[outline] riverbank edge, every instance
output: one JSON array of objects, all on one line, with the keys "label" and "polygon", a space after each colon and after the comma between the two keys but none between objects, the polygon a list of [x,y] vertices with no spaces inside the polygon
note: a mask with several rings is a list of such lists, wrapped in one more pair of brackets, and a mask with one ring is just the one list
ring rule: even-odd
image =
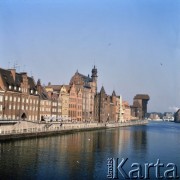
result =
[{"label": "riverbank edge", "polygon": [[103,125],[105,126],[95,127],[91,127],[75,129],[64,129],[52,131],[38,132],[27,133],[13,134],[0,135],[0,142],[4,141],[19,140],[25,139],[38,138],[53,136],[61,135],[72,134],[77,132],[90,131],[106,129],[116,128],[132,126],[139,126],[148,124],[148,121],[138,121],[140,122],[123,123],[105,124]]}]

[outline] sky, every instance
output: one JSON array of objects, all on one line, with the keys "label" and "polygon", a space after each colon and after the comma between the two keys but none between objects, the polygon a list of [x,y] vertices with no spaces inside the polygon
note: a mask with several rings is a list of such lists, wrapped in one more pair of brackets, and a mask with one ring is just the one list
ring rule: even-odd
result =
[{"label": "sky", "polygon": [[117,95],[122,95],[123,99],[132,104],[134,95],[142,93],[149,94],[150,98],[148,105],[148,112],[163,112],[174,111],[180,107],[180,36],[180,0],[86,0],[0,0],[0,68],[12,68],[16,63],[17,72],[25,71],[36,80],[40,78],[43,85],[49,82],[53,84],[68,84],[71,78],[77,70],[81,73],[87,75],[91,75],[91,70],[95,64],[98,70],[98,91],[103,85],[107,94],[111,94],[114,89]]}]

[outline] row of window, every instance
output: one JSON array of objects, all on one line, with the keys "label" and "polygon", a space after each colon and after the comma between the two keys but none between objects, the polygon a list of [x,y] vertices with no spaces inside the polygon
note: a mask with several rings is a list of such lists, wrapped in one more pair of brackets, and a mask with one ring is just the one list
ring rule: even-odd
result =
[{"label": "row of window", "polygon": [[79,112],[73,111],[69,111],[69,116],[72,117],[76,117],[76,114],[78,116],[82,116],[82,112],[77,111]]},{"label": "row of window", "polygon": [[76,108],[76,104],[69,104],[69,108]]},{"label": "row of window", "polygon": [[52,108],[52,112],[57,112],[57,109],[56,108]]},{"label": "row of window", "polygon": [[[12,97],[12,96],[10,96],[8,97],[8,96],[5,96],[5,99],[7,101],[9,100],[9,101],[13,101],[13,102],[20,102],[20,97]],[[24,103],[24,102],[29,103],[30,102],[30,103],[38,104],[38,100],[35,100],[35,99],[33,100],[33,99],[29,99],[29,98],[22,98],[22,102]],[[1,98],[0,99],[1,100]],[[1,96],[0,96],[1,97]]]},{"label": "row of window", "polygon": [[69,116],[72,117],[76,117],[76,111],[69,111]]},{"label": "row of window", "polygon": [[42,99],[41,104],[42,105],[49,105],[50,106],[51,105],[51,101],[43,101]]},{"label": "row of window", "polygon": [[77,115],[78,116],[82,116],[82,112],[79,112],[78,110]]},{"label": "row of window", "polygon": [[20,110],[20,109],[23,110],[28,110],[32,111],[30,110],[34,111],[38,111],[38,107],[36,106],[37,107],[33,106],[26,106],[22,105],[22,106],[17,105],[17,106],[15,105],[11,106],[13,105],[10,105],[9,104],[8,109],[12,110],[10,109],[17,110],[15,109]]},{"label": "row of window", "polygon": [[31,115],[27,118],[30,120],[38,120],[37,116],[31,116]]},{"label": "row of window", "polygon": [[[14,86],[14,88],[15,92],[16,90],[21,91],[21,87],[18,87]],[[12,90],[13,88],[10,84],[9,87],[9,89]]]},{"label": "row of window", "polygon": [[[15,120],[19,120],[20,119],[19,116],[11,115],[7,115],[9,116],[4,116],[3,120],[4,119],[8,119]],[[38,120],[37,116],[33,115],[31,116],[30,114],[27,118],[27,120]]]},{"label": "row of window", "polygon": [[[21,91],[27,93],[28,91],[28,89],[23,87],[21,88],[22,87],[18,87],[14,86],[14,88],[10,85],[9,84],[9,89],[12,90],[19,91],[23,90]],[[38,92],[31,89],[30,92],[32,94],[34,94],[34,92],[37,96]]]},{"label": "row of window", "polygon": [[53,102],[52,104],[53,106],[57,106],[57,102]]},{"label": "row of window", "polygon": [[46,108],[42,107],[41,106],[40,111],[45,111],[50,112],[51,110],[51,108]]}]

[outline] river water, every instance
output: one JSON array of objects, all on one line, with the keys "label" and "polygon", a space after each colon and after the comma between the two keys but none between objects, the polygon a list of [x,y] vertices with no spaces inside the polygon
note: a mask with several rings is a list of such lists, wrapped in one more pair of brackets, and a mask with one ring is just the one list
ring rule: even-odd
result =
[{"label": "river water", "polygon": [[[127,162],[123,167],[127,174],[132,169],[131,167],[132,163],[139,163],[142,168],[142,173],[144,173],[144,163],[156,163],[159,158],[160,162],[164,163],[165,167],[161,169],[161,174],[167,170],[166,165],[169,163],[174,163],[177,167],[177,174],[180,175],[180,124],[165,122],[151,122],[147,125],[141,126],[125,127],[91,131],[62,135],[41,138],[24,140],[19,140],[0,143],[0,179],[107,179],[108,170],[107,161],[108,158],[119,158],[119,163],[124,158],[128,158]],[[155,171],[153,167],[150,173],[150,179],[155,179]],[[124,179],[122,175],[118,171],[118,179]]]}]

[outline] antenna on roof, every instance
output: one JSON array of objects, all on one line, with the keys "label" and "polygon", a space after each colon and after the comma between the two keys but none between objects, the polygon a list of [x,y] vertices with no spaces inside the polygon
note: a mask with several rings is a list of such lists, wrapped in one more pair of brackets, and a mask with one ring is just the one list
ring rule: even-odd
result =
[{"label": "antenna on roof", "polygon": [[8,70],[10,67],[10,61],[8,61]]},{"label": "antenna on roof", "polygon": [[[14,62],[13,68],[17,70],[17,68],[21,68],[20,67],[20,65],[18,65],[18,63]],[[18,69],[19,70],[21,69]]]}]

